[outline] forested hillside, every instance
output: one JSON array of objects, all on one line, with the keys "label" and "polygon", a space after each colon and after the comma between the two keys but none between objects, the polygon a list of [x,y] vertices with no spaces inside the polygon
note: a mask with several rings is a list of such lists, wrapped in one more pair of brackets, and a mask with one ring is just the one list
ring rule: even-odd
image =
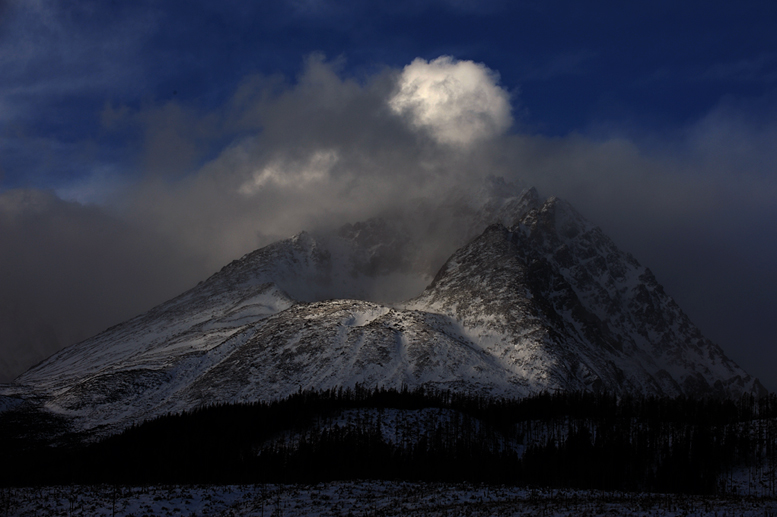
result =
[{"label": "forested hillside", "polygon": [[[161,417],[92,444],[88,436],[70,435],[57,427],[65,425],[49,415],[12,411],[0,415],[2,438],[3,485],[23,485],[108,482],[120,484],[304,482],[352,479],[463,481],[621,490],[697,493],[747,493],[777,496],[774,467],[777,463],[777,397],[773,395],[756,399],[747,395],[737,401],[623,397],[591,393],[544,394],[521,400],[495,400],[442,392],[356,389],[298,393],[279,402],[214,406],[179,415]],[[50,446],[51,436],[29,434],[29,428],[41,429],[41,418],[46,418],[45,427],[56,432],[57,446]]]}]

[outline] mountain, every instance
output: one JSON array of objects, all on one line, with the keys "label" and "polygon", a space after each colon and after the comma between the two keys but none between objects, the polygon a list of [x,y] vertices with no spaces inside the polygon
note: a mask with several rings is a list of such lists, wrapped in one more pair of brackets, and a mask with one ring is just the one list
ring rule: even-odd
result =
[{"label": "mountain", "polygon": [[458,322],[473,342],[481,343],[492,356],[499,357],[512,372],[511,380],[529,390],[606,390],[618,393],[728,397],[763,390],[758,381],[741,370],[718,346],[707,340],[657,282],[650,270],[640,265],[633,257],[619,250],[612,241],[565,202],[552,197],[540,206],[535,206],[510,229],[500,224],[489,227],[480,237],[458,251],[448,260],[423,294],[405,305],[409,308],[445,315]]},{"label": "mountain", "polygon": [[616,393],[734,397],[765,392],[762,386],[702,335],[646,269],[564,202],[554,197],[542,202],[533,188],[516,192],[494,181],[477,209],[455,200],[448,206],[449,219],[461,229],[451,242],[469,241],[454,251],[432,279],[427,236],[439,230],[396,220],[375,219],[345,226],[336,232],[317,234],[302,233],[245,255],[187,292],[139,316],[53,355],[0,390],[0,409],[24,402],[70,418],[76,429],[103,435],[148,418],[211,404],[279,399],[303,389],[324,389],[353,386],[426,387],[501,397],[519,397],[552,390],[605,390]]}]

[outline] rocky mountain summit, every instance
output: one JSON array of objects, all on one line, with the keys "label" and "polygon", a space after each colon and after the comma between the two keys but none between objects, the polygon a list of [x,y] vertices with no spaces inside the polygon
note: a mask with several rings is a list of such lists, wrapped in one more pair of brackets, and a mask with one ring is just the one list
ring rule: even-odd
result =
[{"label": "rocky mountain summit", "polygon": [[765,392],[759,382],[728,359],[720,348],[706,339],[656,281],[652,273],[627,254],[565,202],[554,197],[542,202],[533,188],[515,192],[502,188],[474,210],[460,210],[451,217],[461,229],[457,237],[463,243],[431,278],[422,233],[402,222],[378,219],[345,226],[329,235],[302,233],[245,255],[187,292],[139,316],[59,352],[0,389],[0,410],[27,403],[71,418],[75,428],[103,435],[155,416],[211,404],[279,399],[303,389],[324,389],[355,386],[424,387],[503,397],[520,397],[548,390],[584,390],[653,395],[731,397]]},{"label": "rocky mountain summit", "polygon": [[552,197],[541,205],[529,203],[530,210],[510,228],[497,224],[489,227],[482,235],[458,251],[449,259],[423,294],[406,305],[412,308],[449,316],[469,331],[473,341],[490,344],[487,351],[505,361],[512,374],[511,380],[531,391],[539,386],[549,390],[594,390],[674,396],[678,395],[731,397],[744,392],[762,392],[761,384],[734,364],[718,346],[707,340],[657,282],[653,274],[630,255],[620,251],[610,239],[563,201]]}]

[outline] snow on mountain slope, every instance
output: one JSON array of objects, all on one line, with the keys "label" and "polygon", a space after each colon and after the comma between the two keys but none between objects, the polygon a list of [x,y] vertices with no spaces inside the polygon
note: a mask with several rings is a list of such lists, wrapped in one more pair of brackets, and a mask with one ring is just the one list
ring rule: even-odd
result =
[{"label": "snow on mountain slope", "polygon": [[[14,384],[0,389],[8,409],[20,398],[71,418],[75,428],[104,435],[151,417],[210,404],[278,399],[302,389],[324,389],[349,386],[428,387],[515,398],[546,390],[607,390],[618,393],[730,396],[764,391],[759,382],[726,358],[720,348],[706,340],[647,270],[562,201],[552,198],[542,203],[533,189],[515,191],[493,182],[480,209],[453,211],[453,220],[463,223],[459,238],[495,223],[452,255],[427,287],[421,231],[401,222],[377,219],[345,226],[335,233],[314,235],[305,232],[245,255],[187,292],[139,316],[58,353],[19,377]],[[376,293],[416,298],[396,304],[375,303]]]},{"label": "snow on mountain slope", "polygon": [[696,395],[737,396],[743,392],[762,393],[762,385],[727,358],[720,348],[707,340],[659,285],[650,271],[621,251],[599,229],[586,221],[567,203],[554,198],[528,212],[510,229],[494,224],[482,236],[455,253],[443,267],[427,290],[405,307],[444,314],[456,319],[476,341],[493,343],[488,350],[509,363],[520,377],[532,377],[532,385],[565,390],[596,389],[657,395]]},{"label": "snow on mountain slope", "polygon": [[150,415],[174,397],[176,392],[190,383],[225,355],[248,339],[254,326],[265,318],[289,307],[293,302],[272,284],[249,285],[230,291],[203,288],[204,284],[136,318],[107,330],[95,337],[65,349],[19,377],[15,384],[31,388],[34,398],[43,399],[46,409],[73,417],[77,428],[85,429],[120,423],[122,427]]},{"label": "snow on mountain slope", "polygon": [[256,323],[232,328],[232,332],[211,349],[180,353],[180,344],[187,342],[185,337],[176,338],[177,350],[168,346],[95,373],[83,373],[67,382],[36,382],[37,390],[49,388],[45,404],[49,410],[70,415],[80,429],[120,428],[142,419],[210,404],[273,400],[290,395],[301,389],[325,389],[361,385],[397,388],[420,385],[498,396],[523,396],[535,390],[512,383],[500,360],[462,334],[458,324],[445,316],[409,310],[399,310],[368,302],[352,300],[332,300],[324,302],[300,303]]},{"label": "snow on mountain slope", "polygon": [[325,389],[358,384],[398,388],[422,385],[448,387],[464,387],[472,391],[493,392],[506,384],[499,364],[476,344],[468,341],[459,334],[455,325],[445,317],[413,311],[401,311],[367,302],[351,300],[336,300],[309,304],[300,304],[269,320],[247,344],[197,381],[186,394],[190,400],[212,397],[243,401],[255,400],[259,393],[264,400],[290,395],[300,389]]}]

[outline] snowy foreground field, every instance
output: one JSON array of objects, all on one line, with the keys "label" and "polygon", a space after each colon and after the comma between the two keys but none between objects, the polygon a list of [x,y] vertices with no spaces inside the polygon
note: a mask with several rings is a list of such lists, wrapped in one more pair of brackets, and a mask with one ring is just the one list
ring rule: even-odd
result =
[{"label": "snowy foreground field", "polygon": [[512,487],[482,487],[473,485],[390,482],[338,482],[311,485],[183,486],[122,487],[117,489],[111,486],[72,486],[6,489],[0,490],[0,515],[5,516],[256,516],[528,516],[758,516],[777,516],[777,501],[772,499],[732,498],[562,490],[535,490]]}]

